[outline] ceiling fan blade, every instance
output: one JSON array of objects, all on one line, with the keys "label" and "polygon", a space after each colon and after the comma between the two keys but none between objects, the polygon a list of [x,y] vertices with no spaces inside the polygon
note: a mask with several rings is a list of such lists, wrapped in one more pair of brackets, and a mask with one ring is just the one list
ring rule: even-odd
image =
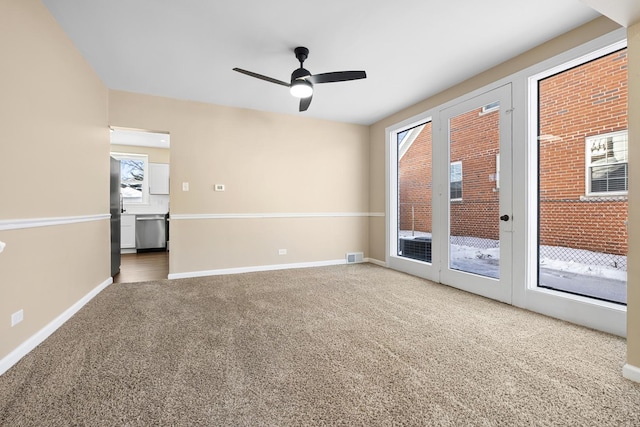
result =
[{"label": "ceiling fan blade", "polygon": [[307,110],[310,104],[312,99],[312,95],[306,98],[301,98],[300,101],[299,111],[302,112]]},{"label": "ceiling fan blade", "polygon": [[362,79],[366,78],[366,71],[343,71],[339,72],[334,72],[324,73],[313,75],[306,79],[314,83],[325,83],[347,81],[353,80]]},{"label": "ceiling fan blade", "polygon": [[233,68],[233,70],[252,77],[256,78],[273,83],[281,85],[288,87],[290,87],[290,83],[289,83],[279,80],[266,76],[249,71],[238,68]]}]

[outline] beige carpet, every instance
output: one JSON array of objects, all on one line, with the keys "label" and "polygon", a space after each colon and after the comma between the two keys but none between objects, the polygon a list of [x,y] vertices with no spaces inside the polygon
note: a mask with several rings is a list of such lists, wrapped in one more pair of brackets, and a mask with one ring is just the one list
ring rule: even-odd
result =
[{"label": "beige carpet", "polygon": [[640,426],[640,386],[621,377],[625,356],[625,340],[579,327],[369,264],[354,265],[131,284],[115,284],[106,289],[34,351],[0,378],[0,426],[132,425],[282,425],[589,426]]}]

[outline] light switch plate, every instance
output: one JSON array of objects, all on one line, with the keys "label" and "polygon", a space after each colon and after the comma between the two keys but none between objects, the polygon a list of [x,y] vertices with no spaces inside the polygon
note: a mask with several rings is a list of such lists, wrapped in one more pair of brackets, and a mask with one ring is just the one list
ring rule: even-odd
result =
[{"label": "light switch plate", "polygon": [[189,191],[189,182],[183,182],[182,185],[182,191]]},{"label": "light switch plate", "polygon": [[217,191],[225,191],[225,185],[223,184],[215,184],[214,186],[214,190]]}]

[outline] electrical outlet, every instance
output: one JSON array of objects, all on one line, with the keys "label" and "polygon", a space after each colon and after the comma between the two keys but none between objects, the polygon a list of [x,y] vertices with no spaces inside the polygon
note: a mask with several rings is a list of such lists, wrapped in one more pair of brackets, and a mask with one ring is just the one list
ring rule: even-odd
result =
[{"label": "electrical outlet", "polygon": [[22,321],[24,317],[23,309],[20,309],[20,310],[16,312],[11,315],[11,325],[12,327],[16,325]]},{"label": "electrical outlet", "polygon": [[215,184],[214,187],[214,191],[225,191],[225,185],[223,184]]},{"label": "electrical outlet", "polygon": [[287,249],[279,249],[278,254],[281,255],[286,255],[287,253]]}]

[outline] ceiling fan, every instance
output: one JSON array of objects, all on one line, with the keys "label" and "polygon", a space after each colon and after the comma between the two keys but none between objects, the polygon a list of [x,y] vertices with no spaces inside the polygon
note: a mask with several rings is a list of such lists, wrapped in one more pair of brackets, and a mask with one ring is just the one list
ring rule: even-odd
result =
[{"label": "ceiling fan", "polygon": [[307,110],[311,102],[313,93],[313,88],[314,84],[347,81],[367,78],[365,71],[345,71],[331,72],[312,75],[308,70],[303,67],[304,61],[308,58],[309,50],[305,47],[298,47],[293,50],[296,57],[300,63],[300,67],[292,72],[290,83],[238,68],[233,68],[233,70],[255,78],[284,86],[289,87],[292,95],[300,99],[299,111],[302,112]]}]

